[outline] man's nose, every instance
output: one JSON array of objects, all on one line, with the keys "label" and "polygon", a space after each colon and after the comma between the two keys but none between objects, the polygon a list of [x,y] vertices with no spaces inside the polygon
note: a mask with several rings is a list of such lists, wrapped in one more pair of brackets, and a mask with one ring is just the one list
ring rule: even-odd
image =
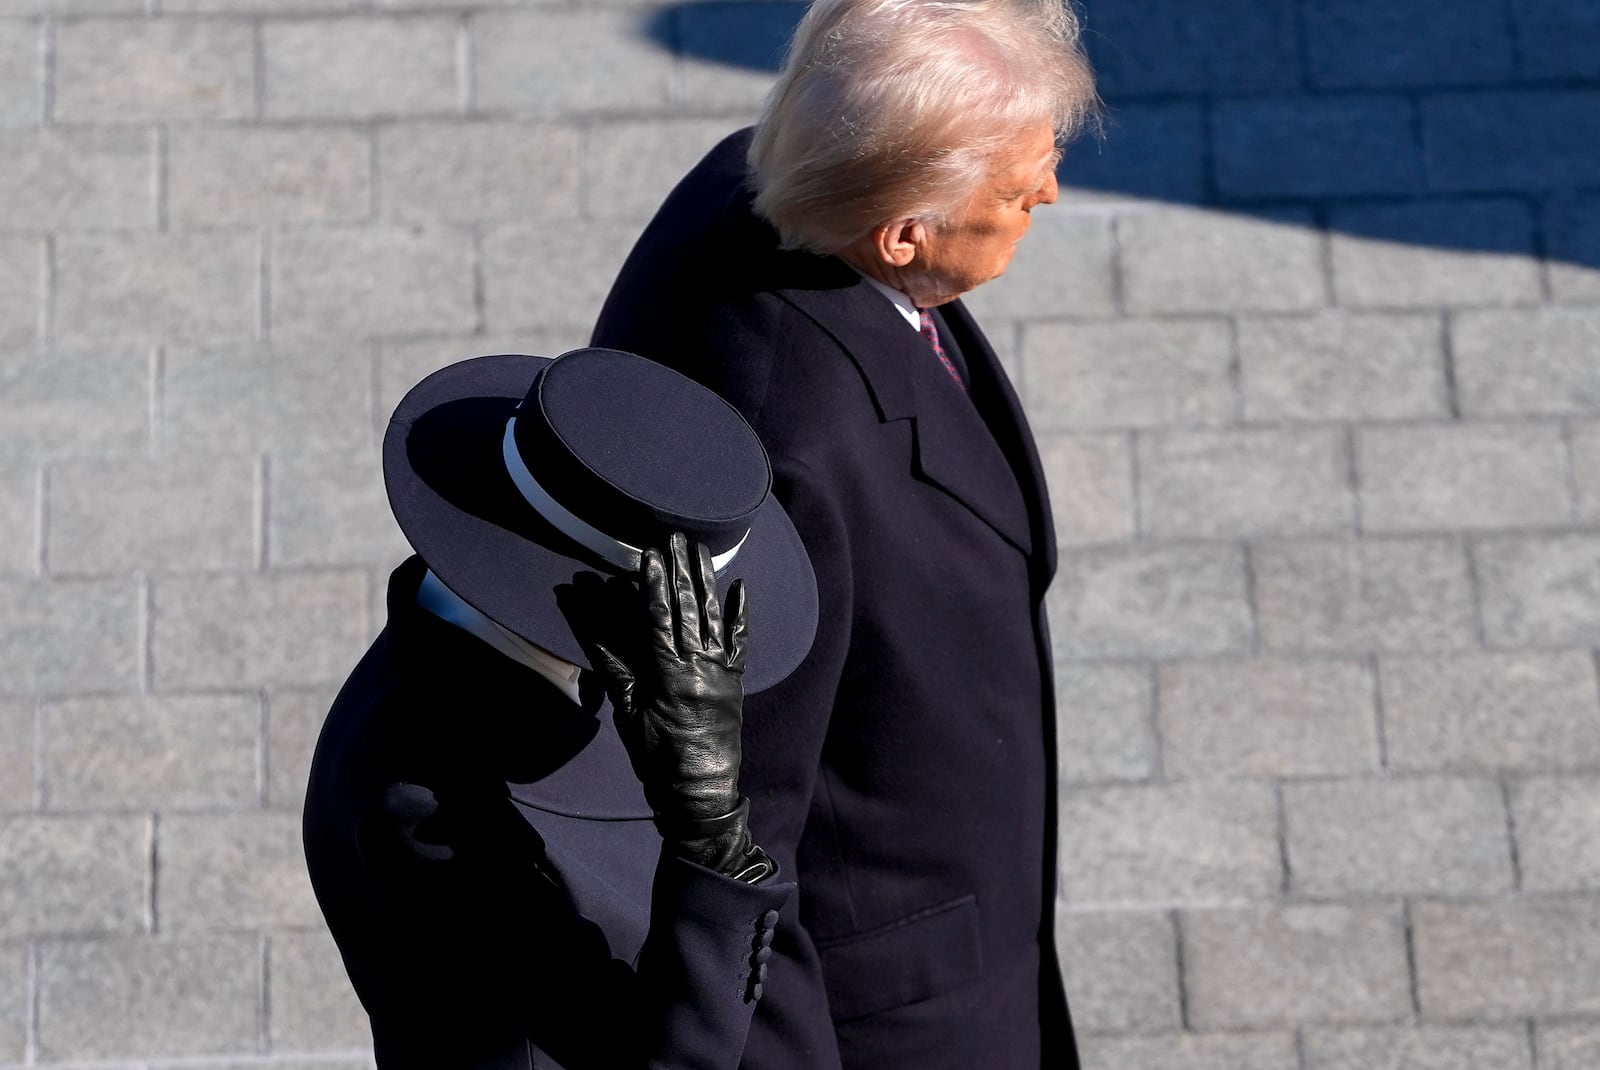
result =
[{"label": "man's nose", "polygon": [[1040,193],[1040,203],[1049,204],[1055,203],[1058,197],[1059,190],[1058,181],[1055,173],[1052,169],[1048,174]]}]

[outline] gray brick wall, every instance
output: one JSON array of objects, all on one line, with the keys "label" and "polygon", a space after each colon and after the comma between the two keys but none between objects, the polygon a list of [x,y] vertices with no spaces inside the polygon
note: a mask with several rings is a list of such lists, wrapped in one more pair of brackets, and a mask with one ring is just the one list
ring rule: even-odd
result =
[{"label": "gray brick wall", "polygon": [[[1087,0],[1089,41],[1110,106],[1106,138],[1068,151],[1061,204],[1042,210],[1009,275],[972,296],[1038,431],[1064,553],[1051,596],[1061,710],[1061,947],[1088,1070],[1590,1070],[1600,1063],[1600,11],[1590,0]],[[331,695],[381,621],[384,577],[406,550],[383,496],[376,449],[388,413],[411,384],[440,364],[484,352],[554,353],[580,343],[629,242],[685,166],[756,109],[792,4],[608,0],[0,0],[0,1068],[53,1065],[111,1070],[355,1070],[371,1060],[364,1022],[306,885],[295,826],[311,750]]]}]

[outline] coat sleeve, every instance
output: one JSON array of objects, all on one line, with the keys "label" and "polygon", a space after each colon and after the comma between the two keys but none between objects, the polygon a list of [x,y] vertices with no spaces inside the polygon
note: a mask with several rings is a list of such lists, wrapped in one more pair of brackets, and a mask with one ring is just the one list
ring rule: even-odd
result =
[{"label": "coat sleeve", "polygon": [[373,893],[373,953],[367,993],[381,1067],[558,1067],[568,1070],[629,1070],[633,1068],[732,1070],[740,1061],[751,1016],[761,991],[778,912],[795,886],[781,880],[745,885],[663,852],[657,863],[644,945],[633,964],[616,957],[599,927],[576,911],[559,874],[545,862],[542,840],[506,797],[485,786],[389,784],[361,825],[360,849]]}]

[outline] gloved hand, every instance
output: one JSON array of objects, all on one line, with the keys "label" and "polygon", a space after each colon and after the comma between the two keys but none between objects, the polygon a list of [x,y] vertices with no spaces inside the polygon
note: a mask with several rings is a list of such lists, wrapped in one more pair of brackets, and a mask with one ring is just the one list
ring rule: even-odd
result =
[{"label": "gloved hand", "polygon": [[669,566],[658,549],[644,551],[639,577],[649,641],[639,645],[631,666],[600,642],[590,644],[594,666],[611,698],[618,732],[665,841],[682,857],[735,878],[754,882],[775,869],[765,854],[752,844],[747,826],[748,803],[738,791],[743,675],[748,638],[743,581],[732,584],[725,624],[709,549],[697,543],[693,564],[685,535],[671,535]]}]

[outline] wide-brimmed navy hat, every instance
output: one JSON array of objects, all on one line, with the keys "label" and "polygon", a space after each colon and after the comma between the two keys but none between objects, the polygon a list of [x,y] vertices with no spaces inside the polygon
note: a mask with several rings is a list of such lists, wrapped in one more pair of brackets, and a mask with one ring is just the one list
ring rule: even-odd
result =
[{"label": "wide-brimmed navy hat", "polygon": [[723,597],[734,578],[746,579],[752,631],[744,686],[748,692],[772,686],[792,671],[810,648],[818,619],[815,576],[793,524],[771,493],[770,463],[754,432],[731,406],[699,383],[642,357],[607,349],[579,349],[553,359],[526,355],[483,355],[429,374],[406,395],[391,418],[383,446],[384,473],[391,507],[406,538],[445,587],[502,627],[574,664],[589,664],[557,603],[557,588],[584,572],[633,576],[643,547],[664,547],[670,532],[681,531],[711,549]]}]

